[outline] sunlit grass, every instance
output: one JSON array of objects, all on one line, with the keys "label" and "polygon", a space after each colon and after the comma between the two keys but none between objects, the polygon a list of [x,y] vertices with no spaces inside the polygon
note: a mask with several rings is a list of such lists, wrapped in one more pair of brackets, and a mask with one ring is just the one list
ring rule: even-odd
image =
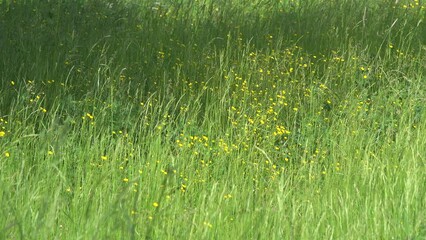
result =
[{"label": "sunlit grass", "polygon": [[27,1],[1,1],[0,36],[0,210],[0,239],[7,239],[269,239],[422,239],[426,237],[426,188],[425,87],[426,45],[425,4],[417,1],[288,1],[246,3],[241,1],[63,1],[38,3]]}]

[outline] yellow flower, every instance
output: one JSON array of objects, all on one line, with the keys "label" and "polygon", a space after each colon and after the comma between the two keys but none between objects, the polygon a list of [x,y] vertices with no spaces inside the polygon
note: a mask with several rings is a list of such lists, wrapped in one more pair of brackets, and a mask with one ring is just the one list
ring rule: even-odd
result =
[{"label": "yellow flower", "polygon": [[6,134],[4,131],[0,131],[0,137],[4,137]]},{"label": "yellow flower", "polygon": [[94,116],[92,114],[88,113],[86,113],[86,115],[89,119],[93,120],[94,118]]},{"label": "yellow flower", "polygon": [[225,194],[224,197],[224,199],[227,199],[232,198],[232,195],[230,194]]},{"label": "yellow flower", "polygon": [[4,155],[6,158],[10,157],[10,153],[9,152],[5,152]]},{"label": "yellow flower", "polygon": [[153,205],[155,208],[159,207],[159,203],[155,202],[154,201]]},{"label": "yellow flower", "polygon": [[101,159],[105,161],[106,160],[108,159],[107,156],[101,156]]}]

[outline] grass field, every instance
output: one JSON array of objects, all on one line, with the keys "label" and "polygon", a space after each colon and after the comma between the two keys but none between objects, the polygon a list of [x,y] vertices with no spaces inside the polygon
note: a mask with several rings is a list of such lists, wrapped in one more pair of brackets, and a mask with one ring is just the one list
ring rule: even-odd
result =
[{"label": "grass field", "polygon": [[3,1],[0,8],[0,239],[417,239],[426,239],[426,5],[421,1],[360,0],[252,1],[226,0],[131,0]]}]

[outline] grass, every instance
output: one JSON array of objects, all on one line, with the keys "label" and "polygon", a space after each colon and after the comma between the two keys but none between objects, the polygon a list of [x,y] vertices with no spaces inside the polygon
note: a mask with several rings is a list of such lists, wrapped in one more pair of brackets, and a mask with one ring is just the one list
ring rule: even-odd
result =
[{"label": "grass", "polygon": [[118,1],[0,1],[0,177],[0,239],[422,239],[426,238],[426,131],[425,104],[426,42],[425,4],[419,1],[268,1],[256,0],[248,4],[242,1]]}]

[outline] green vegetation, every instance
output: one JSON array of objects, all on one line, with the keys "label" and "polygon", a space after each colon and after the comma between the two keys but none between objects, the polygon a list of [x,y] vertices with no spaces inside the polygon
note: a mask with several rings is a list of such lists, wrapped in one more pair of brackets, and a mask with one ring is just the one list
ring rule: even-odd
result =
[{"label": "green vegetation", "polygon": [[411,1],[363,0],[251,1],[225,0],[130,1],[110,0],[38,1],[0,1],[0,239],[426,239],[426,4],[417,0]]}]

